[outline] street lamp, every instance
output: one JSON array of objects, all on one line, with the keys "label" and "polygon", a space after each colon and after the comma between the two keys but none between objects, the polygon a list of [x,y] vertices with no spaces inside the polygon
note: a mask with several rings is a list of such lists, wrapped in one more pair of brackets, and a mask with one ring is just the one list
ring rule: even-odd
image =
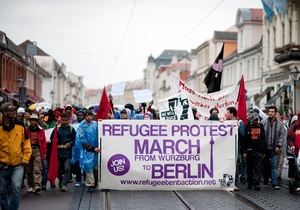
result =
[{"label": "street lamp", "polygon": [[26,93],[26,87],[24,87],[25,80],[20,76],[19,76],[17,80],[16,79],[17,86],[19,89],[19,99],[20,107],[25,107]]},{"label": "street lamp", "polygon": [[294,87],[293,96],[294,108],[293,106],[294,111],[294,114],[296,114],[296,81],[299,80],[300,74],[300,72],[298,68],[296,67],[298,66],[293,66],[291,69],[291,70],[289,74],[290,81],[291,79],[293,82]]},{"label": "street lamp", "polygon": [[51,100],[51,104],[53,108],[54,96],[54,92],[55,91],[51,90],[50,94]]}]

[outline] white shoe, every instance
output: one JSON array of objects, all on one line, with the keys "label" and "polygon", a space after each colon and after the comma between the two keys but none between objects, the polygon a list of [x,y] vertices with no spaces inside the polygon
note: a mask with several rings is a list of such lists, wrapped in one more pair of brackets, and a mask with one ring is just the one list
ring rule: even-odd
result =
[{"label": "white shoe", "polygon": [[33,187],[29,187],[27,191],[28,192],[33,192]]},{"label": "white shoe", "polygon": [[299,192],[300,190],[299,186],[297,189],[296,187],[296,191]]},{"label": "white shoe", "polygon": [[234,191],[239,191],[239,188],[235,186],[234,189]]}]

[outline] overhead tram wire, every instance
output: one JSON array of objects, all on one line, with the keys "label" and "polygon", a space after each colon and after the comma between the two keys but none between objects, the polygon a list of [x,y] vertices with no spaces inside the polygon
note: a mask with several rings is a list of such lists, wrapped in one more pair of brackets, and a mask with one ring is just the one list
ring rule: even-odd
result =
[{"label": "overhead tram wire", "polygon": [[187,37],[203,22],[210,16],[210,14],[214,12],[214,10],[215,10],[226,0],[221,0],[209,13],[200,20],[200,22],[199,22],[193,27],[191,31],[190,31],[177,42],[172,48],[173,49]]},{"label": "overhead tram wire", "polygon": [[134,5],[132,10],[131,15],[126,28],[121,44],[119,49],[115,57],[115,59],[113,69],[111,76],[109,80],[109,84],[112,80],[112,78],[114,74],[116,65],[117,63],[118,58],[124,43],[129,27],[134,13],[137,2],[137,0],[135,0]]}]

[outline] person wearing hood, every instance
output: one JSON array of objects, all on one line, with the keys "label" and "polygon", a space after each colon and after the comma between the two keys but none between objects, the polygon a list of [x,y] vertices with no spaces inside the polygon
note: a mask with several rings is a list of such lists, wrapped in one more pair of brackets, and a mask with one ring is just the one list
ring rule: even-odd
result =
[{"label": "person wearing hood", "polygon": [[89,189],[88,192],[92,193],[96,187],[97,186],[98,178],[97,170],[98,164],[98,153],[100,153],[100,149],[98,146],[98,123],[99,122],[91,120],[93,119],[93,113],[90,111],[86,111],[85,116],[85,120],[81,122],[78,128],[77,133],[78,133],[77,137],[77,141],[80,142],[81,146],[80,157],[80,166],[82,170],[86,173],[86,185]]},{"label": "person wearing hood", "polygon": [[119,119],[128,119],[126,120],[130,119],[131,114],[132,114],[130,109],[126,108],[124,109],[120,112],[121,114],[121,118]]},{"label": "person wearing hood", "polygon": [[130,104],[126,104],[125,107],[124,105],[125,109],[129,109],[130,110],[130,114],[128,115],[128,119],[134,119],[134,115],[136,114],[136,110],[135,112],[134,107],[133,105],[129,103]]},{"label": "person wearing hood", "polygon": [[151,112],[149,111],[147,111],[144,115],[144,120],[153,120],[153,116]]},{"label": "person wearing hood", "polygon": [[71,104],[67,104],[65,107],[64,112],[66,112],[69,116],[69,120],[71,123],[72,124],[76,123],[77,119],[76,115],[73,113],[73,108]]},{"label": "person wearing hood", "polygon": [[296,168],[294,155],[289,153],[294,153],[297,158],[299,154],[300,144],[300,113],[294,116],[297,116],[298,118],[298,119],[294,121],[294,122],[289,129],[288,133],[287,142],[288,145],[290,149],[290,151],[288,151],[289,156],[293,157],[292,158],[288,158],[289,163],[288,161],[289,166],[288,171],[288,177],[292,179],[295,179],[295,175],[297,171]]},{"label": "person wearing hood", "polygon": [[254,190],[261,190],[260,184],[260,180],[262,175],[262,159],[265,154],[267,149],[266,144],[265,133],[263,125],[259,123],[260,118],[258,113],[252,113],[250,119],[250,123],[247,123],[245,129],[245,137],[241,143],[241,147],[243,157],[246,158],[247,166],[248,189],[252,189],[254,186]]}]

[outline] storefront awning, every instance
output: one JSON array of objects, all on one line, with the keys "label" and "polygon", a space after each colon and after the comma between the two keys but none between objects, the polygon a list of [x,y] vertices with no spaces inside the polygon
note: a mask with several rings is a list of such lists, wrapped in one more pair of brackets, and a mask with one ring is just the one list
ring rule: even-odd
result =
[{"label": "storefront awning", "polygon": [[255,104],[259,104],[262,99],[272,90],[274,90],[274,89],[273,85],[272,87],[267,87],[260,95],[255,101]]},{"label": "storefront awning", "polygon": [[14,97],[15,93],[9,91],[5,89],[0,88],[0,92],[4,95],[2,96],[7,96],[8,98],[13,100],[18,101],[19,99]]},{"label": "storefront awning", "polygon": [[34,103],[38,103],[43,101],[43,100],[36,96],[27,96],[26,100],[27,100]]},{"label": "storefront awning", "polygon": [[288,85],[283,85],[273,96],[269,99],[265,105],[267,107],[272,106],[270,105],[275,105],[276,100],[280,97],[281,97],[281,93],[287,90],[288,87],[291,87]]}]

